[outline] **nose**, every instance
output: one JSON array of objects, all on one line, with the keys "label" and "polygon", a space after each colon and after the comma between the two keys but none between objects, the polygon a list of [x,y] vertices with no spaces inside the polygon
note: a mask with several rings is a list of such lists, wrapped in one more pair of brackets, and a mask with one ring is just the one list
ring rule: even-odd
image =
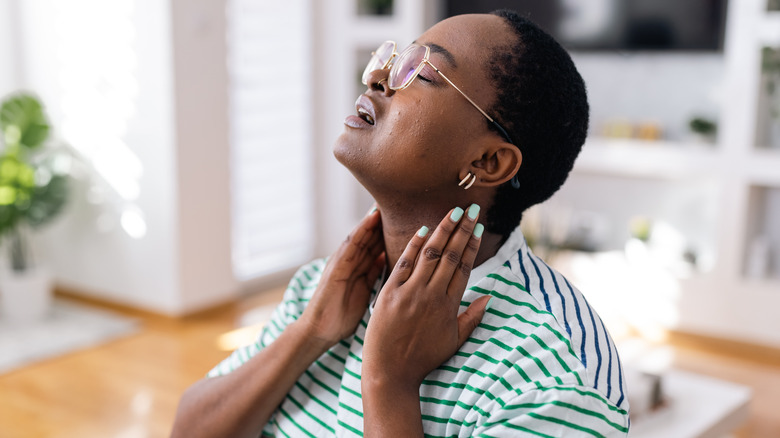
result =
[{"label": "nose", "polygon": [[390,69],[380,69],[370,72],[367,80],[367,85],[369,90],[376,91],[387,96],[394,94],[394,90],[390,89],[388,82],[388,78]]}]

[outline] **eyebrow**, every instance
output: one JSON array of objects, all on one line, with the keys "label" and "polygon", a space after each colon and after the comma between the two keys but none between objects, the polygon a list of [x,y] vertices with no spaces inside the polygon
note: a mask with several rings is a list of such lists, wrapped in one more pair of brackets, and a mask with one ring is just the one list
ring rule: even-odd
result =
[{"label": "eyebrow", "polygon": [[[429,46],[432,53],[436,53],[442,55],[446,62],[450,64],[453,68],[457,68],[457,63],[453,55],[448,50],[441,46],[434,43],[424,44]],[[416,40],[414,42],[420,44]]]}]

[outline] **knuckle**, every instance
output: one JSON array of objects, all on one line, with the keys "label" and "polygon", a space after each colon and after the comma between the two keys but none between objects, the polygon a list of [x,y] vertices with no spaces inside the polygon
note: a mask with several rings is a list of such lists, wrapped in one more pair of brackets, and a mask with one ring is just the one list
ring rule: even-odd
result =
[{"label": "knuckle", "polygon": [[444,255],[445,259],[449,262],[455,265],[457,265],[460,261],[460,255],[457,251],[451,250],[447,250]]},{"label": "knuckle", "polygon": [[470,264],[466,263],[460,263],[459,266],[459,268],[463,274],[467,276],[470,275],[472,268],[472,267]]},{"label": "knuckle", "polygon": [[469,239],[469,241],[467,244],[467,246],[469,250],[478,251],[479,247],[479,241],[476,239]]},{"label": "knuckle", "polygon": [[465,226],[462,226],[457,229],[458,233],[462,234],[468,237],[470,237],[472,233],[472,231],[467,229]]},{"label": "knuckle", "polygon": [[429,260],[437,260],[441,258],[441,251],[435,248],[429,247],[424,250],[424,257]]},{"label": "knuckle", "polygon": [[408,270],[412,268],[412,261],[405,257],[401,257],[398,261],[395,268],[401,271]]}]

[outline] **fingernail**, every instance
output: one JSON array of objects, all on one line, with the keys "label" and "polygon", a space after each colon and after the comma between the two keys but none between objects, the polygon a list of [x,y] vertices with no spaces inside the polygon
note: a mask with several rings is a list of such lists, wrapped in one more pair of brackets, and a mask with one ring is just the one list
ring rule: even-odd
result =
[{"label": "fingernail", "polygon": [[377,207],[375,206],[371,208],[367,215],[368,216],[372,215],[373,213],[377,211]]},{"label": "fingernail", "polygon": [[494,297],[491,296],[488,301],[485,307],[485,312],[490,309],[493,303]]},{"label": "fingernail", "polygon": [[472,220],[476,219],[478,215],[480,210],[480,206],[476,204],[473,204],[469,207],[468,212],[468,217]]},{"label": "fingernail", "polygon": [[427,234],[429,230],[427,226],[422,226],[419,230],[417,234],[420,237],[425,237]]},{"label": "fingernail", "polygon": [[479,223],[477,223],[473,231],[473,236],[479,239],[482,235],[484,230],[484,228],[483,224]]},{"label": "fingernail", "polygon": [[452,213],[450,217],[450,219],[454,222],[458,222],[461,218],[464,212],[462,208],[458,207],[456,207]]}]

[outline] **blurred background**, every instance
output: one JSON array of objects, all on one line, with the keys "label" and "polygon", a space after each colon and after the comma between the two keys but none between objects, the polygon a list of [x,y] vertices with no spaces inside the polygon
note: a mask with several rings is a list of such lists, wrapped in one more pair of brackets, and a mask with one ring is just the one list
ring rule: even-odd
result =
[{"label": "blurred background", "polygon": [[[569,49],[588,87],[591,106],[590,136],[568,182],[554,198],[526,214],[523,225],[529,244],[583,291],[621,343],[625,360],[657,377],[670,366],[702,374],[739,384],[722,387],[734,405],[724,406],[716,434],[737,429],[738,436],[780,436],[780,425],[765,411],[778,402],[774,389],[780,389],[780,149],[780,3],[775,0],[555,0],[349,0],[273,2],[244,0],[0,0],[0,99],[27,91],[42,102],[50,128],[49,147],[67,152],[68,200],[48,226],[27,232],[35,259],[54,290],[52,304],[69,302],[110,311],[133,320],[132,328],[110,343],[42,361],[21,362],[0,377],[0,436],[166,436],[179,394],[243,339],[234,329],[260,324],[295,269],[313,258],[328,255],[371,205],[372,199],[332,157],[331,147],[363,88],[359,77],[372,50],[389,38],[403,46],[445,16],[510,7],[535,20]],[[6,313],[0,345],[20,351],[53,336],[28,321],[19,323]],[[9,259],[6,238],[0,250],[3,276],[9,277]],[[95,386],[73,406],[74,392],[85,391],[78,374]],[[216,345],[220,334],[240,337],[227,347]],[[674,435],[651,433],[645,436],[714,436],[694,433]],[[51,309],[37,323],[51,326]]]}]

